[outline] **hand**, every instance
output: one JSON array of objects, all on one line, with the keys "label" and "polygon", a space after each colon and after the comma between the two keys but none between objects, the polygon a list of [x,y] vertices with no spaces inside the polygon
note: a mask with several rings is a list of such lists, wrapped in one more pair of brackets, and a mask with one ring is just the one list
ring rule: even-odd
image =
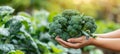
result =
[{"label": "hand", "polygon": [[85,36],[84,36],[77,38],[71,38],[66,41],[65,41],[58,36],[55,38],[57,41],[58,42],[64,47],[69,48],[75,48],[75,49],[83,47],[91,44],[93,38],[89,38],[87,41]]}]

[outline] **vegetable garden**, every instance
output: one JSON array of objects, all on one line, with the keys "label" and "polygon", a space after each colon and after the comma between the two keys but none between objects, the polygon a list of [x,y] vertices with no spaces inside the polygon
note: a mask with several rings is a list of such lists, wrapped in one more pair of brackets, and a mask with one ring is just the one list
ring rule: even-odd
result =
[{"label": "vegetable garden", "polygon": [[[113,12],[109,12],[112,11],[109,9],[114,7],[110,7],[110,6],[105,9],[105,5],[103,6],[98,3],[97,5],[95,2],[100,2],[104,3],[104,1],[97,1],[91,0],[91,4],[89,0],[88,4],[87,1],[77,0],[73,1],[73,3],[72,4],[72,0],[70,1],[67,0],[63,2],[63,0],[55,0],[57,1],[51,0],[44,0],[46,1],[38,0],[25,0],[24,2],[21,0],[10,0],[12,1],[6,0],[1,0],[0,3],[0,54],[104,54],[105,52],[109,53],[113,52],[111,51],[109,52],[108,50],[95,47],[96,46],[87,46],[79,49],[65,48],[57,43],[54,39],[58,34],[62,39],[67,40],[68,38],[77,37],[84,35],[86,36],[86,40],[90,37],[96,38],[91,34],[96,33],[104,33],[112,31],[120,28],[118,11],[117,8],[112,9]],[[111,4],[112,6],[116,2],[112,3],[113,1],[111,0]],[[76,1],[81,2],[81,1],[84,3],[77,3]],[[96,8],[94,8],[94,5],[96,5]],[[110,2],[106,1],[109,2],[106,4],[109,4]],[[86,9],[89,8],[89,11]],[[116,53],[116,54],[118,53],[114,52],[112,53]],[[76,4],[73,4],[74,2]],[[67,4],[70,3],[69,5]],[[77,20],[80,19],[82,20]],[[119,1],[118,2],[119,4]],[[109,11],[106,11],[107,10]],[[108,14],[110,15],[107,15]],[[112,18],[113,17],[115,18]]]}]

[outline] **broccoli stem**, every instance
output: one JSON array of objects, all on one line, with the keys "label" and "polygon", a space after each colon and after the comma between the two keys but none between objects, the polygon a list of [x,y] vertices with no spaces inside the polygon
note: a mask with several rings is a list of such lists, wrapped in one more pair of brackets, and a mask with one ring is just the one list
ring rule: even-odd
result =
[{"label": "broccoli stem", "polygon": [[90,35],[86,32],[82,30],[82,32],[86,37],[87,41],[89,39]]}]

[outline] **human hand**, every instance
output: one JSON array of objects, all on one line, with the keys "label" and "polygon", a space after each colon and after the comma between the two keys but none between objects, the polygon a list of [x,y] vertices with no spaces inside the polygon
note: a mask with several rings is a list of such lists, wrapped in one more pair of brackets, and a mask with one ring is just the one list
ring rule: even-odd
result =
[{"label": "human hand", "polygon": [[71,38],[66,41],[65,41],[58,36],[55,38],[57,41],[58,42],[64,47],[69,48],[75,48],[75,49],[83,47],[91,44],[93,38],[89,38],[87,41],[85,36],[84,36],[77,38]]}]

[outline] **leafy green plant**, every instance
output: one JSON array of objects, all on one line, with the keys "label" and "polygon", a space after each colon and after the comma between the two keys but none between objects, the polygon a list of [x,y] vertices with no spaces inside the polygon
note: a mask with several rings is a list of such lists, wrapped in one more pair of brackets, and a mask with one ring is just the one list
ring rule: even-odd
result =
[{"label": "leafy green plant", "polygon": [[97,27],[93,18],[89,16],[86,16],[82,14],[77,11],[73,10],[66,10],[61,13],[55,16],[53,22],[49,24],[49,34],[53,36],[51,37],[54,37],[58,35],[59,36],[63,39],[65,40],[69,38],[78,37],[84,35],[85,35],[87,39],[91,36],[93,37],[92,33],[94,33]]},{"label": "leafy green plant", "polygon": [[120,27],[119,23],[117,23],[110,21],[107,22],[103,21],[97,21],[96,23],[99,29],[96,30],[96,33],[105,33],[113,31],[120,28]]},{"label": "leafy green plant", "polygon": [[[49,13],[45,11],[43,11],[43,10],[39,12],[39,10],[36,15],[35,12],[32,16],[27,13],[23,12],[16,13],[18,14],[16,15],[11,14],[14,12],[10,13],[8,13],[10,12],[6,10],[8,9],[4,9],[5,10],[0,12],[0,13],[5,11],[5,14],[1,14],[2,17],[0,19],[1,19],[0,24],[0,54],[62,54],[64,52],[64,53],[68,53],[68,51],[62,51],[64,50],[62,49],[68,50],[67,48],[63,48],[61,45],[61,47],[57,47],[58,44],[54,44],[51,40],[50,35],[48,33],[48,24],[50,24],[46,21],[48,20],[47,18]],[[7,7],[11,8],[10,10],[14,10],[14,9],[10,7],[8,6],[0,6],[1,7],[0,10],[6,7],[7,8]],[[46,24],[42,23],[45,22],[46,22]],[[49,43],[51,42],[52,44]]]},{"label": "leafy green plant", "polygon": [[4,17],[4,16],[12,14],[14,11],[14,9],[8,6],[1,6],[0,9],[0,18]]},{"label": "leafy green plant", "polygon": [[0,23],[1,21],[0,26],[2,26],[4,22],[5,21],[3,21],[6,16],[8,16],[14,12],[14,9],[8,6],[0,6]]},{"label": "leafy green plant", "polygon": [[[3,50],[1,50],[1,53],[4,53],[5,51],[5,53],[9,51],[11,51],[7,49],[11,49],[10,48],[9,46],[13,46],[15,48],[11,50],[13,50],[18,49],[24,50],[26,53],[28,50],[32,50],[30,49],[26,49],[27,47],[27,43],[29,47],[30,45],[32,49],[34,49],[36,50],[32,52],[39,54],[42,52],[40,52],[38,47],[36,43],[29,33],[30,30],[29,30],[31,26],[31,24],[30,26],[31,22],[30,19],[23,16],[18,15],[14,16],[11,17],[13,18],[6,18],[9,20],[6,21],[5,22],[3,17],[5,17],[12,13],[13,13],[13,11],[14,9],[8,6],[1,6],[1,9],[0,7],[1,12],[0,13],[1,13],[2,21],[0,22],[4,22],[2,24],[1,30],[1,34],[0,35],[1,35],[1,39],[0,39],[2,44],[4,44],[0,47],[5,46],[7,47]],[[22,42],[23,39],[24,42]],[[28,43],[29,41],[29,45]],[[1,49],[3,49],[2,47]],[[19,48],[20,47],[22,48]]]}]

